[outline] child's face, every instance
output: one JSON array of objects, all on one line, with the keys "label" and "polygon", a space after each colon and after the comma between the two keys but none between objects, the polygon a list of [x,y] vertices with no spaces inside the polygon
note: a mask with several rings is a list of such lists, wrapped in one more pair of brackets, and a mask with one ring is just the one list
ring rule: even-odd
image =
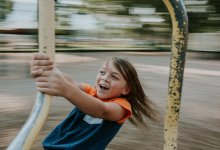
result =
[{"label": "child's face", "polygon": [[104,63],[102,67],[101,67],[96,79],[96,88],[97,92],[96,94],[98,99],[110,99],[118,97],[123,94],[124,95],[128,94],[129,90],[127,86],[127,84],[121,73],[118,71],[112,62],[111,60],[108,64]]}]

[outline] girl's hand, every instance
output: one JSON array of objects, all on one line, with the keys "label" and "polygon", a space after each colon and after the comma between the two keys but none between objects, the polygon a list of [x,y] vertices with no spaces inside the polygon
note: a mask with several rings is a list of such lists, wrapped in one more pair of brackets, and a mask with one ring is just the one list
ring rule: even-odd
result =
[{"label": "girl's hand", "polygon": [[53,69],[54,67],[54,62],[50,60],[48,56],[42,53],[38,53],[34,55],[32,60],[30,64],[30,72],[32,77],[35,78],[40,76],[43,72],[44,71],[49,71]]},{"label": "girl's hand", "polygon": [[68,91],[69,85],[73,84],[73,82],[70,77],[60,71],[56,68],[52,69],[54,70],[44,71],[42,72],[41,76],[36,77],[36,85],[38,90],[43,93],[55,96],[60,96],[65,97],[68,93]]}]

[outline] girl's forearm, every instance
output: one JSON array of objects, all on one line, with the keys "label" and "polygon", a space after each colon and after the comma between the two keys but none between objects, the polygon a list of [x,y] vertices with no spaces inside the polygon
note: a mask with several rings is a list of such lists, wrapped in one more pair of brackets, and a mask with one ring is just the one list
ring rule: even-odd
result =
[{"label": "girl's forearm", "polygon": [[81,83],[79,83],[71,78],[68,74],[63,73],[64,77],[71,83],[72,83],[76,86],[81,90],[84,91],[83,86],[82,87]]},{"label": "girl's forearm", "polygon": [[103,118],[103,117],[105,113],[105,103],[98,99],[87,94],[81,90],[80,89],[76,84],[73,84],[69,83],[67,92],[66,93],[64,97],[69,101],[83,112],[94,117]]}]

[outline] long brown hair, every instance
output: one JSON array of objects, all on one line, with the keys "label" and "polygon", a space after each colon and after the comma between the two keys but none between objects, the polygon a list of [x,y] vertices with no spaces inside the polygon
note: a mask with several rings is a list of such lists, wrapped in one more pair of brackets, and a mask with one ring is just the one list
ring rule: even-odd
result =
[{"label": "long brown hair", "polygon": [[130,91],[127,95],[124,96],[129,102],[131,104],[133,117],[130,118],[131,123],[136,124],[134,125],[141,124],[146,126],[146,125],[144,117],[145,116],[150,119],[157,122],[159,114],[157,110],[155,108],[155,104],[151,101],[150,100],[145,93],[141,83],[138,76],[137,72],[133,65],[127,60],[125,58],[117,57],[112,57],[107,60],[107,64],[109,61],[113,62],[114,65],[117,69],[122,75],[126,81]]}]

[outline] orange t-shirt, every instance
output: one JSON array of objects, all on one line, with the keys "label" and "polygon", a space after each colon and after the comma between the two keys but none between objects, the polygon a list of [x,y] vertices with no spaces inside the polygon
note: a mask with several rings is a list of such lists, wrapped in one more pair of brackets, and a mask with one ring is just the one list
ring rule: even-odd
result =
[{"label": "orange t-shirt", "polygon": [[[114,102],[118,104],[126,110],[126,114],[123,118],[118,121],[116,122],[120,124],[121,124],[125,122],[127,118],[128,120],[129,116],[130,118],[132,114],[132,111],[130,103],[124,98],[115,98],[113,99],[107,100],[103,100],[101,101],[108,102]],[[96,89],[87,84],[83,84],[84,90],[86,93],[92,96],[96,97]]]}]

